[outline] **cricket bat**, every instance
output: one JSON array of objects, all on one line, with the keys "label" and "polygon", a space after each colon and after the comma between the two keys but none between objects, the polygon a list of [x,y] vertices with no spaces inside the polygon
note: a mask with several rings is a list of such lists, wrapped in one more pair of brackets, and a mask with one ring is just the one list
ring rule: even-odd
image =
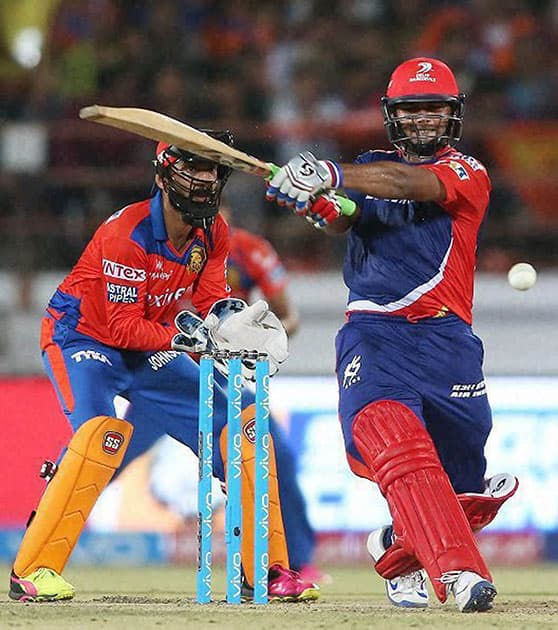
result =
[{"label": "cricket bat", "polygon": [[[267,163],[226,144],[184,123],[163,114],[142,108],[114,107],[94,105],[80,109],[79,118],[124,130],[158,142],[163,141],[195,154],[236,170],[268,178],[278,170],[277,166],[271,163]],[[337,195],[342,214],[349,216],[355,212],[356,206],[353,201]]]}]

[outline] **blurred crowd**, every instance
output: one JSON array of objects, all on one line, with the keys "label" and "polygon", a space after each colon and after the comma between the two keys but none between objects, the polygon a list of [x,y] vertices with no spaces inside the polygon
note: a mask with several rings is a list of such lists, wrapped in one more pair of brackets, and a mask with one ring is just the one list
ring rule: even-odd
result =
[{"label": "blurred crowd", "polygon": [[[350,160],[369,147],[386,147],[379,102],[392,69],[409,56],[426,55],[440,57],[452,67],[467,98],[465,136],[461,148],[486,162],[493,178],[494,192],[480,250],[480,269],[500,271],[520,257],[544,265],[558,265],[557,249],[554,245],[558,215],[556,180],[558,125],[558,0],[257,0],[61,0],[53,4],[44,55],[37,67],[1,77],[0,122],[39,124],[47,131],[48,145],[43,162],[26,171],[9,167],[2,172],[0,195],[0,264],[25,270],[67,267],[74,262],[96,225],[118,207],[149,194],[153,144],[76,120],[79,108],[93,103],[151,108],[196,125],[234,130],[239,148],[265,159],[282,162],[304,147],[322,157]],[[321,269],[340,265],[342,239],[327,246],[311,227],[263,202],[263,184],[255,178],[236,176],[230,184],[229,201],[238,214],[234,221],[259,231],[271,240],[291,268]]]}]

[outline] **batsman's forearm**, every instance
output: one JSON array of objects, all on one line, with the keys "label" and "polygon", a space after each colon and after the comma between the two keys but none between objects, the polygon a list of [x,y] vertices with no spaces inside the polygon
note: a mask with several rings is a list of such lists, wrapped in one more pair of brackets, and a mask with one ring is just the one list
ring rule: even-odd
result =
[{"label": "batsman's forearm", "polygon": [[365,164],[342,164],[344,188],[350,189],[383,199],[409,199],[419,201],[440,201],[444,199],[445,192],[441,183],[435,174],[424,168],[391,162],[376,162]]}]

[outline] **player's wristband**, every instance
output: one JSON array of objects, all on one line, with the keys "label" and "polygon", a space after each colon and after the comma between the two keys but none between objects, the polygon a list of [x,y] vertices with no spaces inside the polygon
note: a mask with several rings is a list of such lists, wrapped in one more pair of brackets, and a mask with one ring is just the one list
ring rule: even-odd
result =
[{"label": "player's wristband", "polygon": [[324,160],[322,163],[327,167],[330,172],[332,182],[331,187],[334,188],[343,188],[343,171],[339,163],[329,160]]}]

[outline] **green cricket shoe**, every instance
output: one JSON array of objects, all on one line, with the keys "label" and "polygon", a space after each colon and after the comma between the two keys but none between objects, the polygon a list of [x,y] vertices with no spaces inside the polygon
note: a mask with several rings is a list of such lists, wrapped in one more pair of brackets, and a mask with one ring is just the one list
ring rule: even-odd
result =
[{"label": "green cricket shoe", "polygon": [[55,571],[48,568],[42,567],[21,579],[12,571],[10,579],[10,585],[9,598],[22,602],[43,602],[65,600],[72,599],[75,595],[75,591],[74,587]]}]

